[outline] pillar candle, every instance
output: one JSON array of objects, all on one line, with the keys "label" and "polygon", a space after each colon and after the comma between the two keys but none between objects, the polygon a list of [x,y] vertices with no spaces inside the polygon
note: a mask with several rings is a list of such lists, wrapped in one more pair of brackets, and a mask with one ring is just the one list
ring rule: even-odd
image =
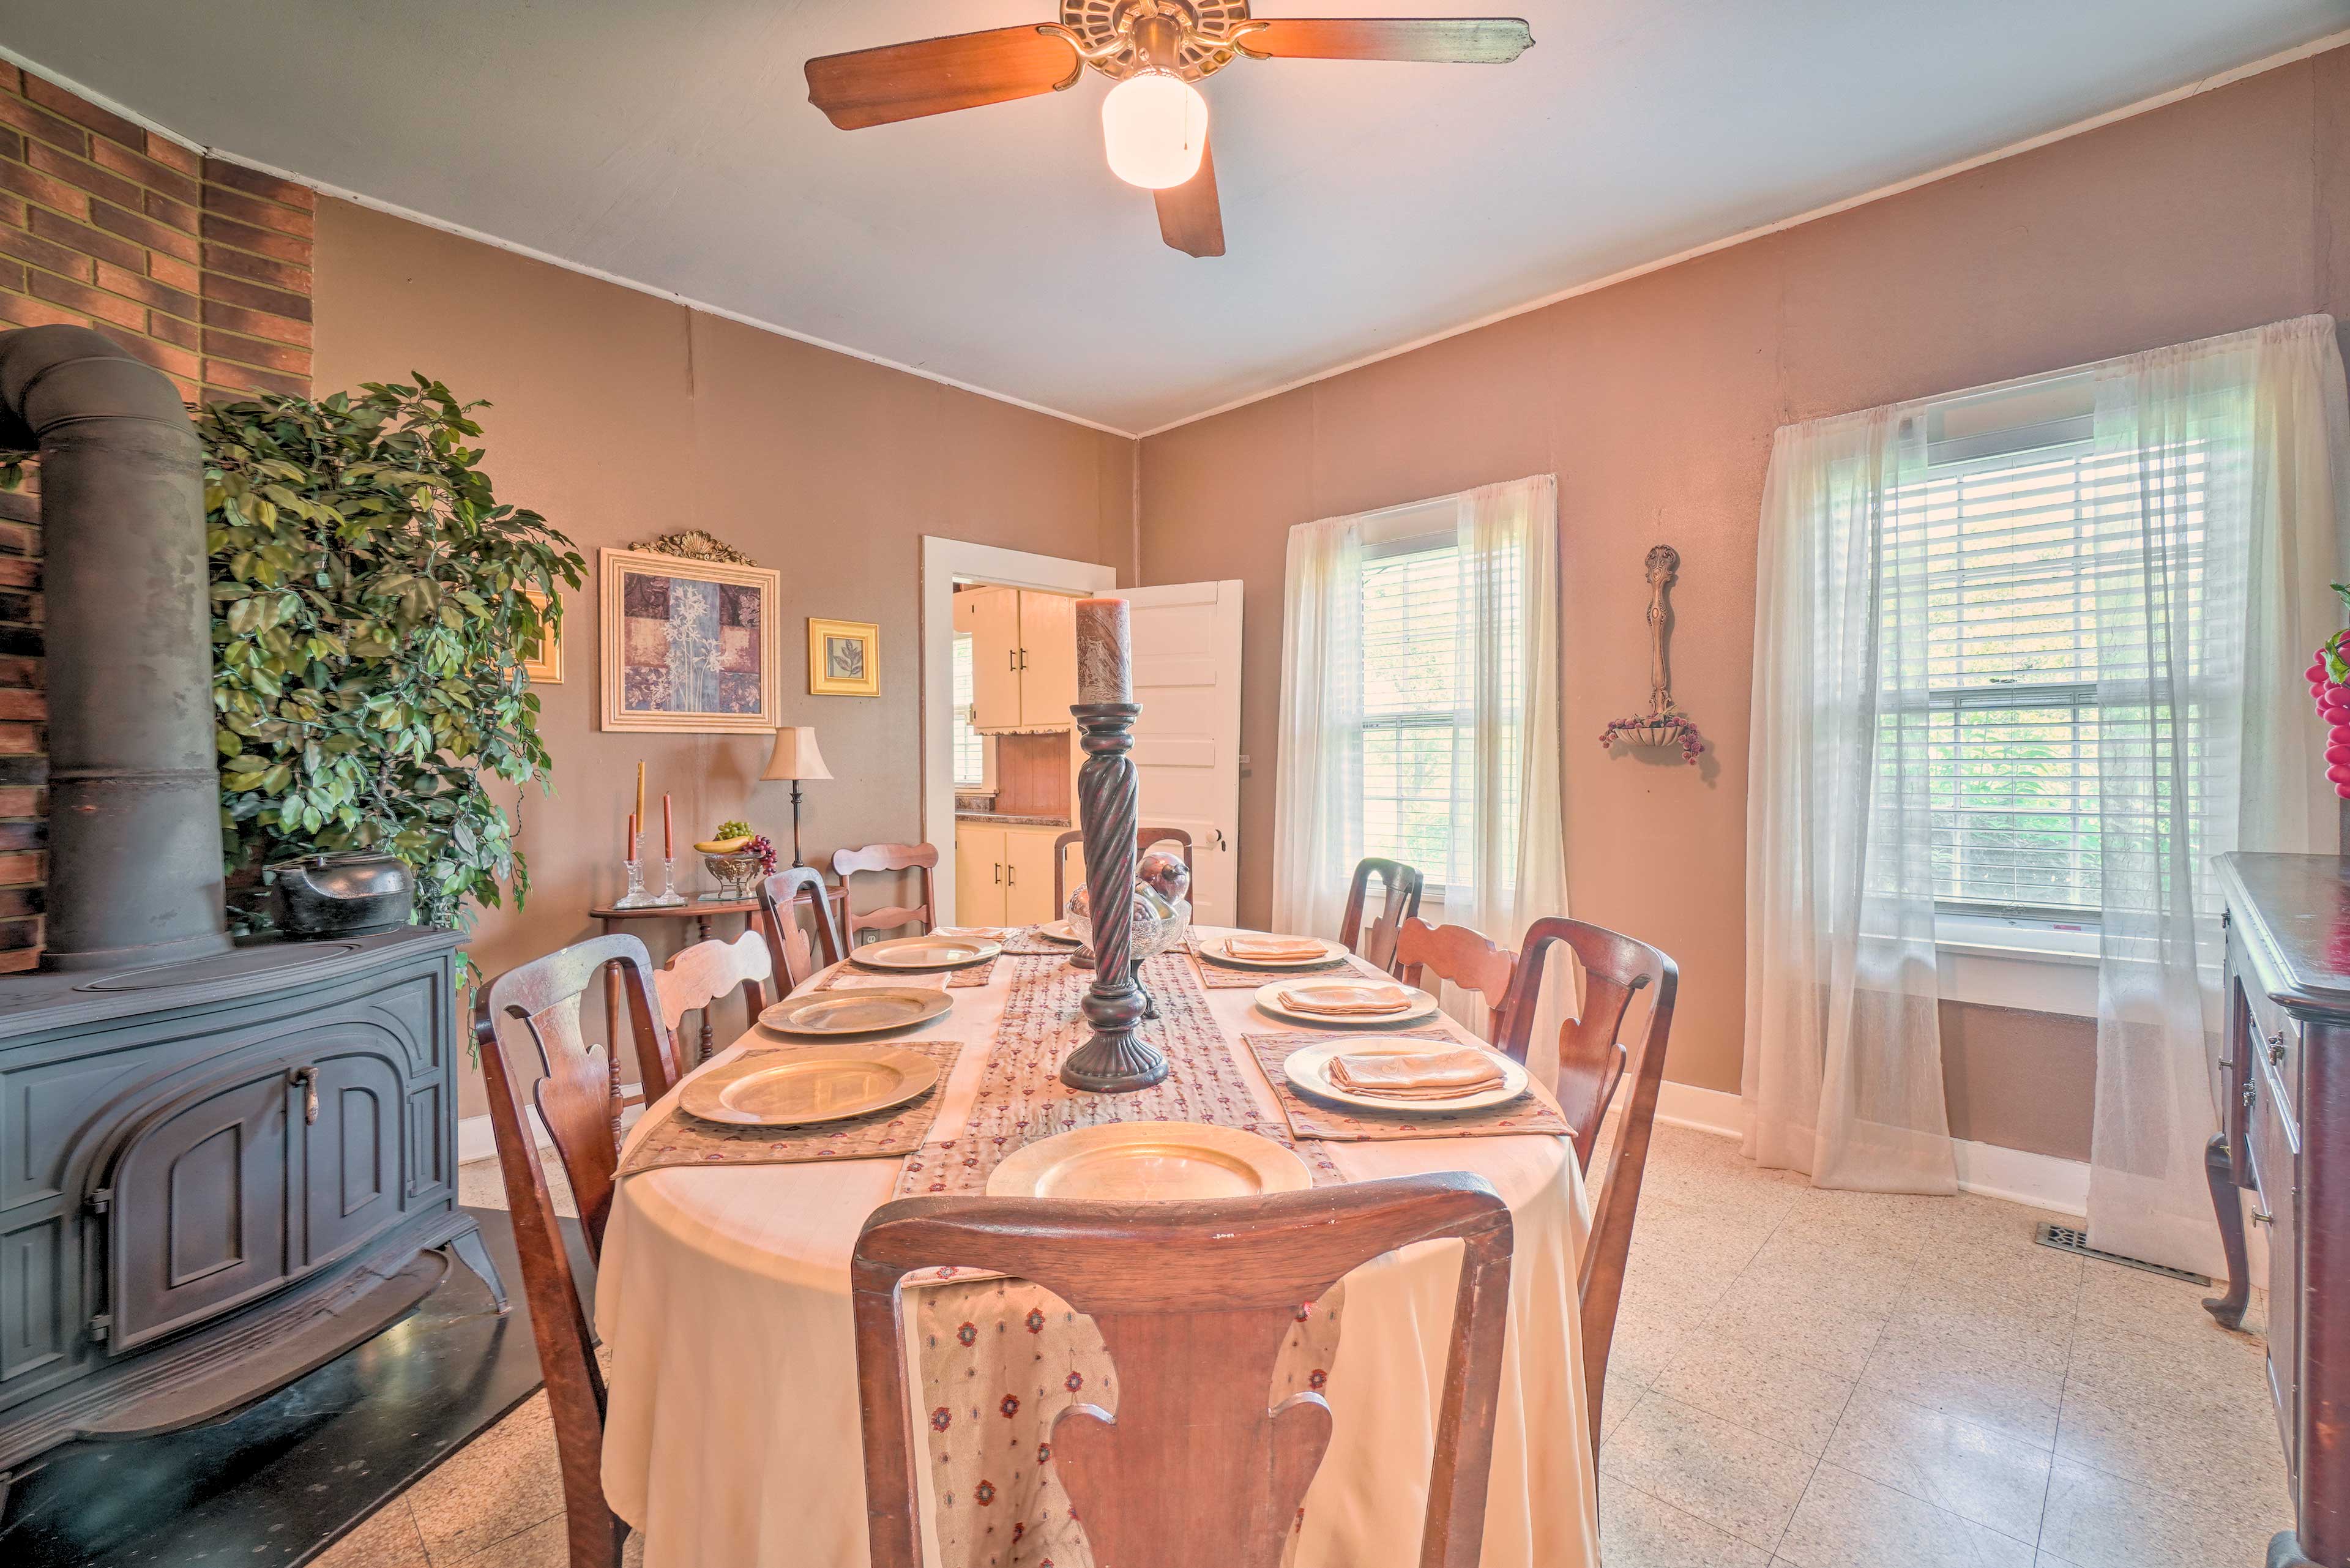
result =
[{"label": "pillar candle", "polygon": [[671,795],[665,792],[662,797],[664,822],[664,859],[674,858],[673,826]]},{"label": "pillar candle", "polygon": [[1078,698],[1081,703],[1132,702],[1129,606],[1126,598],[1111,597],[1079,598],[1074,607]]}]

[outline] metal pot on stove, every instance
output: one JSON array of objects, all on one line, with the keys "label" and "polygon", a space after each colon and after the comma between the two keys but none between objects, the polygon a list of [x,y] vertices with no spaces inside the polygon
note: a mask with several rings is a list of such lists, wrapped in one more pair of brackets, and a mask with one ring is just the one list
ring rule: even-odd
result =
[{"label": "metal pot on stove", "polygon": [[404,861],[390,854],[351,851],[309,855],[274,863],[270,867],[277,924],[285,935],[296,940],[373,935],[408,925],[413,907],[413,877]]}]

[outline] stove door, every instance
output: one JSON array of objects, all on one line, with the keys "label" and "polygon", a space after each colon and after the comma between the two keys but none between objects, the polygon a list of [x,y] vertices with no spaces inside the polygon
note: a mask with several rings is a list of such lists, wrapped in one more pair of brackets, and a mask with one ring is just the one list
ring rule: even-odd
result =
[{"label": "stove door", "polygon": [[289,1168],[302,1124],[301,1099],[288,1063],[275,1055],[186,1092],[145,1117],[123,1147],[109,1182],[110,1281],[106,1334],[110,1351],[120,1353],[205,1319],[284,1282],[295,1268],[289,1236]]}]

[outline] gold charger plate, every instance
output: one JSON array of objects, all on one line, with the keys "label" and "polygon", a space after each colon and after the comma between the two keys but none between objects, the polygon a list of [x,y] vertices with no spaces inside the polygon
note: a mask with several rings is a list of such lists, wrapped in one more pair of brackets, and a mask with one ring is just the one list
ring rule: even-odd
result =
[{"label": "gold charger plate", "polygon": [[1299,939],[1318,942],[1323,951],[1312,958],[1286,959],[1247,958],[1233,955],[1227,949],[1228,937],[1219,936],[1202,940],[1198,946],[1201,955],[1211,961],[1230,967],[1262,970],[1281,970],[1311,968],[1329,963],[1347,956],[1347,950],[1336,942],[1320,939]]},{"label": "gold charger plate", "polygon": [[1441,1051],[1454,1048],[1441,1042],[1367,1036],[1336,1039],[1302,1048],[1283,1060],[1283,1073],[1291,1086],[1310,1096],[1353,1107],[1402,1116],[1432,1115],[1488,1108],[1511,1102],[1528,1092],[1530,1078],[1525,1067],[1499,1052],[1489,1052],[1504,1080],[1501,1086],[1450,1099],[1417,1100],[1358,1094],[1331,1083],[1329,1064],[1339,1054],[1397,1055]]},{"label": "gold charger plate", "polygon": [[681,1090],[680,1107],[698,1118],[731,1126],[786,1127],[843,1120],[893,1107],[919,1096],[938,1082],[938,1064],[927,1055],[890,1045],[846,1044],[783,1051],[756,1051],[739,1060],[688,1078]]},{"label": "gold charger plate", "polygon": [[[1398,983],[1364,981],[1293,981],[1270,982],[1253,992],[1254,1003],[1266,1013],[1284,1020],[1327,1027],[1362,1027],[1426,1020],[1440,1012],[1439,999],[1427,992]],[[1383,983],[1393,984],[1406,998],[1404,1004],[1393,1012],[1336,1013],[1290,1007],[1280,999],[1283,992],[1357,991]]]},{"label": "gold charger plate", "polygon": [[1130,1122],[1085,1127],[1024,1146],[998,1165],[986,1184],[989,1196],[1130,1201],[1241,1198],[1307,1189],[1313,1183],[1309,1169],[1295,1154],[1267,1138],[1232,1127],[1185,1122]]},{"label": "gold charger plate", "polygon": [[1083,940],[1076,932],[1072,922],[1066,919],[1062,919],[1037,927],[1037,935],[1044,940],[1074,947],[1083,945]]},{"label": "gold charger plate", "polygon": [[806,992],[771,1005],[759,1013],[758,1024],[777,1033],[818,1037],[866,1033],[912,1026],[946,1013],[953,1003],[947,992],[941,989],[859,987],[849,989]]},{"label": "gold charger plate", "polygon": [[848,956],[851,962],[860,967],[893,970],[922,970],[968,967],[1000,955],[1003,946],[1001,940],[935,933],[892,939],[854,949]]}]

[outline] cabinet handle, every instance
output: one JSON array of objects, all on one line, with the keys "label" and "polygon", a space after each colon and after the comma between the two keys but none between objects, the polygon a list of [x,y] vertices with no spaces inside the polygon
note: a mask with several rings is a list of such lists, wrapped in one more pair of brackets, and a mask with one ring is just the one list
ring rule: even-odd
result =
[{"label": "cabinet handle", "polygon": [[2256,1091],[2254,1084],[2248,1080],[2244,1085],[2241,1092],[2241,1104],[2249,1110],[2256,1104]]},{"label": "cabinet handle", "polygon": [[1016,672],[1020,667],[1020,649],[1007,649],[1007,672]]},{"label": "cabinet handle", "polygon": [[1023,647],[1018,651],[1018,669],[1024,672],[1028,667],[1027,650]]},{"label": "cabinet handle", "polygon": [[996,863],[994,867],[993,884],[1000,886],[1003,884],[1003,866],[1000,863]]},{"label": "cabinet handle", "polygon": [[319,1103],[317,1085],[317,1068],[314,1065],[307,1065],[292,1071],[289,1075],[289,1081],[305,1090],[304,1117],[307,1124],[315,1125],[319,1114]]},{"label": "cabinet handle", "polygon": [[1007,886],[1016,886],[1016,866],[1006,867],[1004,879]]},{"label": "cabinet handle", "polygon": [[2282,1042],[2282,1033],[2279,1032],[2267,1037],[2268,1046],[2268,1059],[2272,1065],[2282,1066],[2285,1058],[2286,1051]]},{"label": "cabinet handle", "polygon": [[2273,1223],[2273,1217],[2272,1213],[2255,1209],[2250,1216],[2254,1224],[2269,1225]]}]

